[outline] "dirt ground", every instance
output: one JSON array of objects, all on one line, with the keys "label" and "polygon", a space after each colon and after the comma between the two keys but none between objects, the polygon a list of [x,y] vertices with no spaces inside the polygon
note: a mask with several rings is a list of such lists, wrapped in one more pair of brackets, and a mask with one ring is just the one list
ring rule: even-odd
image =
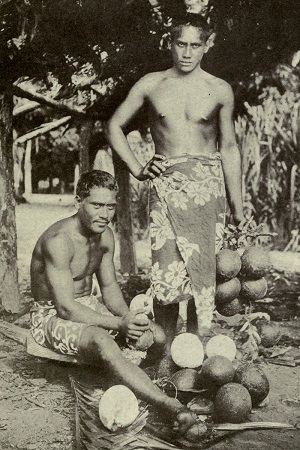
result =
[{"label": "dirt ground", "polygon": [[[75,404],[68,378],[69,365],[35,358],[26,354],[24,346],[0,333],[0,449],[41,450],[51,449],[68,450],[75,450]],[[288,367],[266,363],[264,369],[270,381],[271,387],[269,398],[270,402],[266,407],[254,410],[251,417],[251,421],[272,421],[289,423],[297,427],[293,430],[283,431],[284,430],[250,431],[237,434],[211,447],[215,450],[230,450],[243,449],[247,450],[270,449],[295,450],[300,448],[300,366]],[[18,253],[20,281],[24,311],[20,317],[8,317],[4,318],[23,328],[29,328],[29,316],[26,310],[31,301],[29,287],[29,263],[32,250],[37,238],[46,227],[55,221],[72,213],[72,207],[63,207],[28,205],[19,205],[17,209]],[[292,347],[289,353],[300,360],[300,318],[294,317],[280,324],[287,343]],[[149,252],[141,252],[138,245],[139,267],[146,267],[149,263]]]}]

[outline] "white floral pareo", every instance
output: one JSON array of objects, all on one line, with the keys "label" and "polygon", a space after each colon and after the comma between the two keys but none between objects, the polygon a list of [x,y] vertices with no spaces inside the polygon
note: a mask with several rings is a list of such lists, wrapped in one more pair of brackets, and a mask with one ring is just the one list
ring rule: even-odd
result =
[{"label": "white floral pareo", "polygon": [[[189,156],[185,158],[172,158],[172,163],[166,163],[166,171],[158,177],[151,181],[150,198],[151,211],[150,216],[150,226],[152,257],[151,295],[156,298],[158,302],[165,305],[176,302],[184,302],[193,297],[195,302],[199,329],[209,328],[213,316],[215,288],[215,253],[222,243],[225,213],[225,187],[221,163],[219,155],[207,155]],[[213,233],[215,229],[215,238],[212,239]]]},{"label": "white floral pareo", "polygon": [[209,288],[204,287],[200,293],[194,292],[194,300],[196,308],[196,312],[198,320],[198,329],[206,329],[211,327],[211,323],[213,318],[213,312],[215,308],[215,301],[214,303],[215,295],[215,290],[214,286],[208,287]]},{"label": "white floral pareo", "polygon": [[163,208],[161,208],[161,211],[155,210],[151,211],[150,216],[151,220],[150,227],[150,234],[152,241],[152,249],[157,250],[163,247],[167,239],[175,239],[175,236],[171,227],[170,222],[164,212]]},{"label": "white floral pareo", "polygon": [[178,236],[176,241],[180,252],[185,263],[187,263],[189,259],[192,255],[194,250],[195,251],[199,253],[200,253],[199,245],[194,243],[189,242],[185,237],[179,236]]}]

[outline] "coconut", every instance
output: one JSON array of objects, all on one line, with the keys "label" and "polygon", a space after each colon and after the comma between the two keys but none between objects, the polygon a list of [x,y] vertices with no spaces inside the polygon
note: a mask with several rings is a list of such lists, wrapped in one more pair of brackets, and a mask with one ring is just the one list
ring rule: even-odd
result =
[{"label": "coconut", "polygon": [[247,300],[252,301],[258,300],[264,298],[267,292],[268,288],[267,282],[265,278],[263,276],[262,278],[251,280],[242,280],[241,287],[241,296]]},{"label": "coconut", "polygon": [[203,346],[199,338],[195,334],[189,333],[183,333],[177,336],[176,336],[171,345],[171,355],[174,363],[180,367],[185,368],[195,368],[201,366],[204,358],[204,351]]},{"label": "coconut", "polygon": [[241,285],[240,280],[236,277],[224,282],[217,283],[216,290],[215,299],[218,304],[224,304],[229,302],[233,300],[238,297],[239,294],[241,289]]},{"label": "coconut", "polygon": [[201,382],[208,388],[216,386],[220,386],[229,382],[233,380],[235,374],[235,370],[233,365],[231,361],[223,356],[217,355],[207,358],[203,363],[200,375],[201,375]]},{"label": "coconut", "polygon": [[259,334],[261,338],[261,345],[266,348],[274,346],[280,339],[281,337],[281,331],[279,327],[276,323],[262,320],[262,321],[257,322],[256,325]]},{"label": "coconut", "polygon": [[240,423],[245,422],[248,418],[251,412],[252,406],[251,396],[246,388],[240,384],[231,382],[222,386],[218,391],[215,398],[214,405],[215,417],[219,422]]},{"label": "coconut", "polygon": [[243,276],[251,278],[260,278],[267,274],[271,267],[271,262],[269,252],[260,247],[250,247],[246,249],[241,257],[242,266],[241,273]]},{"label": "coconut", "polygon": [[227,358],[231,361],[235,358],[237,350],[235,343],[230,337],[225,335],[220,334],[213,337],[207,342],[205,350],[208,357],[219,355],[223,356]]},{"label": "coconut", "polygon": [[99,404],[99,418],[105,427],[114,432],[122,428],[127,427],[133,423],[139,414],[139,410],[138,401],[134,393],[130,389],[123,385],[115,385],[108,389],[101,398]]},{"label": "coconut", "polygon": [[243,305],[240,299],[237,298],[233,300],[232,301],[222,305],[216,305],[216,308],[217,310],[221,315],[229,317],[229,316],[233,316],[236,314],[240,313],[243,307]]},{"label": "coconut", "polygon": [[148,315],[149,315],[154,312],[153,311],[153,298],[145,294],[139,294],[132,298],[132,299],[129,306],[130,310],[144,309],[144,313]]},{"label": "coconut", "polygon": [[269,381],[267,377],[262,368],[253,364],[249,363],[244,365],[239,366],[236,371],[234,381],[241,384],[246,387],[250,394],[252,401],[252,406],[258,406],[267,396],[269,392],[270,388]]},{"label": "coconut", "polygon": [[189,391],[193,389],[199,389],[199,374],[195,369],[185,368],[187,369],[182,369],[178,371],[172,376],[171,380],[174,384],[178,390],[185,391]]},{"label": "coconut", "polygon": [[241,268],[241,259],[237,251],[226,249],[222,249],[217,253],[216,258],[216,270],[217,278],[221,280],[228,280],[235,277],[239,272]]}]

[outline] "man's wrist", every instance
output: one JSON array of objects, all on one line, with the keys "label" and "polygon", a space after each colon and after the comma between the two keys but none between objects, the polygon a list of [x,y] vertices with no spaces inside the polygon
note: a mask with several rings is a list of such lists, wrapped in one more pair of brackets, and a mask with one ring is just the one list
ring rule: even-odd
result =
[{"label": "man's wrist", "polygon": [[117,331],[121,331],[122,327],[122,325],[123,317],[116,317],[117,325]]},{"label": "man's wrist", "polygon": [[140,164],[141,165],[137,165],[133,168],[132,168],[131,172],[134,177],[138,179],[140,178],[144,167]]}]

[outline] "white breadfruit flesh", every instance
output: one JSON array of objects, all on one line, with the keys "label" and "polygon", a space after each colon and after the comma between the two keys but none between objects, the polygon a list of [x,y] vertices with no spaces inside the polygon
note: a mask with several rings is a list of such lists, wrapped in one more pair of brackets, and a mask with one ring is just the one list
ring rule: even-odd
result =
[{"label": "white breadfruit flesh", "polygon": [[132,299],[129,306],[130,310],[145,309],[145,314],[150,315],[148,314],[153,313],[153,298],[145,294],[139,294],[132,298]]},{"label": "white breadfruit flesh", "polygon": [[114,432],[122,428],[127,427],[133,423],[139,414],[139,410],[138,401],[134,393],[130,389],[123,385],[115,385],[108,389],[103,395],[99,403],[99,417],[104,426],[108,429]]},{"label": "white breadfruit flesh", "polygon": [[177,336],[176,336],[171,345],[171,355],[173,360],[175,364],[182,368],[195,368],[201,366],[204,358],[204,351],[203,346],[199,338],[195,334],[189,333],[183,333]]},{"label": "white breadfruit flesh", "polygon": [[219,355],[228,358],[231,362],[235,358],[237,350],[235,342],[228,336],[220,334],[213,337],[207,342],[205,350],[207,357],[215,356]]}]

